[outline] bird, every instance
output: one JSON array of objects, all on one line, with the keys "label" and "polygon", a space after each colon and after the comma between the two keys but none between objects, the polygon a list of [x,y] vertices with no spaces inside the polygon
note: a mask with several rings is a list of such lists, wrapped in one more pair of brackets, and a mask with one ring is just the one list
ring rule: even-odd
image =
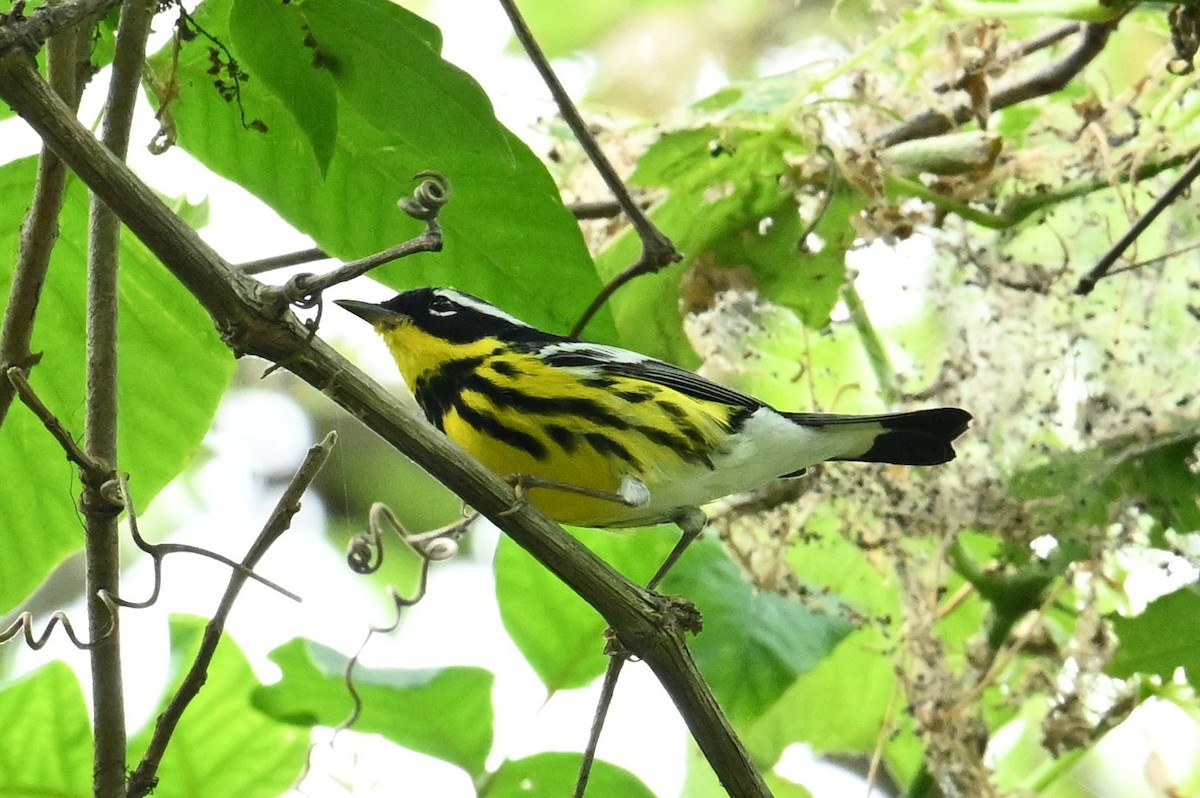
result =
[{"label": "bird", "polygon": [[925,466],[945,463],[956,457],[952,442],[968,428],[972,415],[958,407],[945,407],[875,415],[849,415],[779,411],[761,400],[671,364],[631,351],[542,331],[478,297],[449,287],[424,287],[402,292],[381,304],[339,299],[335,304],[375,327],[425,416],[439,430],[495,473],[517,483],[525,498],[557,522],[582,527],[629,528],[674,521],[688,534],[697,535],[706,520],[701,507],[728,495],[747,492],[825,461],[840,460]]}]

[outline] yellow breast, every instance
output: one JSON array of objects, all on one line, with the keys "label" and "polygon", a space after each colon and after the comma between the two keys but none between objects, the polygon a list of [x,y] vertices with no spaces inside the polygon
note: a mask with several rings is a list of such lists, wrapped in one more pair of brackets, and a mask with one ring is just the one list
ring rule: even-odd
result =
[{"label": "yellow breast", "polygon": [[[402,373],[427,416],[456,443],[500,476],[526,475],[561,484],[616,494],[624,476],[636,477],[654,494],[656,487],[712,467],[712,455],[725,447],[730,430],[731,407],[717,403],[700,401],[655,383],[583,369],[551,367],[532,355],[514,353],[493,338],[466,345],[449,345],[408,325],[385,332],[385,337]],[[529,490],[529,500],[558,522],[586,526],[619,526],[639,517],[640,511],[617,502],[593,498],[566,491],[541,487]]]}]

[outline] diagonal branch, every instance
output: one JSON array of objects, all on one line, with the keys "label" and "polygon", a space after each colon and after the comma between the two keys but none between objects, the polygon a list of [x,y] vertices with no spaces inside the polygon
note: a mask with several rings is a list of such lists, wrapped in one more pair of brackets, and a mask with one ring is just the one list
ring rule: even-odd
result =
[{"label": "diagonal branch", "polygon": [[[1075,49],[1057,62],[1021,80],[998,89],[991,94],[989,106],[993,111],[1002,109],[1036,97],[1048,95],[1062,89],[1101,53],[1120,21],[1119,17],[1108,22],[1087,24],[1083,27],[1081,39]],[[975,118],[975,111],[971,103],[964,103],[948,111],[928,110],[883,134],[876,143],[884,148],[903,142],[939,135]]]},{"label": "diagonal branch", "polygon": [[290,371],[325,393],[489,519],[592,606],[611,624],[625,646],[649,665],[672,698],[696,740],[731,796],[769,796],[764,780],[704,682],[686,646],[678,612],[666,599],[634,585],[529,504],[512,511],[513,491],[504,481],[484,468],[318,338],[306,343],[308,332],[292,314],[274,318],[257,282],[223,260],[156,197],[153,192],[85,130],[34,70],[27,56],[12,54],[0,58],[0,97],[17,110],[207,309],[230,346],[239,354],[254,354],[275,362],[286,361]]},{"label": "diagonal branch", "polygon": [[228,617],[242,587],[270,546],[290,527],[291,521],[300,508],[300,499],[326,461],[338,436],[331,431],[321,442],[310,448],[305,458],[280,498],[266,524],[241,562],[240,568],[231,574],[217,610],[207,624],[197,653],[187,674],[166,708],[156,721],[154,732],[142,760],[131,775],[127,798],[142,798],[150,793],[157,784],[157,770],[171,738],[186,708],[197,695],[206,681],[208,668],[214,656]]},{"label": "diagonal branch", "polygon": [[1187,165],[1183,173],[1158,197],[1150,208],[1135,221],[1121,237],[1078,282],[1072,293],[1085,296],[1092,292],[1099,280],[1111,273],[1112,268],[1121,256],[1159,215],[1188,191],[1189,187],[1200,175],[1200,152],[1198,152]]},{"label": "diagonal branch", "polygon": [[32,388],[24,372],[18,366],[10,366],[6,371],[7,382],[28,408],[34,413],[64,450],[68,460],[76,465],[83,474],[84,481],[102,483],[112,476],[113,472],[102,462],[93,457],[79,445],[57,417],[49,409]]}]

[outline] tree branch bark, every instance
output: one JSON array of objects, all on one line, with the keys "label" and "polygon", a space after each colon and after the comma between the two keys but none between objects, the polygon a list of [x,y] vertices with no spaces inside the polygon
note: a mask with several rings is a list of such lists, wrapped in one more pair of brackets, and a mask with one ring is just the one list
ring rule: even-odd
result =
[{"label": "tree branch bark", "polygon": [[280,364],[333,399],[488,518],[592,606],[613,628],[625,646],[649,665],[672,698],[701,749],[732,796],[769,796],[765,783],[699,674],[686,646],[677,611],[669,600],[634,585],[529,504],[511,513],[514,497],[511,487],[468,456],[317,337],[308,343],[308,332],[291,313],[271,315],[261,284],[227,264],[153,194],[126,166],[105,149],[73,118],[21,53],[0,57],[0,97],[21,114],[207,309],[235,354],[253,354]]},{"label": "tree branch bark", "polygon": [[71,2],[57,3],[43,7],[26,18],[10,19],[0,30],[0,57],[16,49],[23,49],[31,53],[36,51],[44,42],[58,34],[78,27],[88,19],[105,14],[119,4],[122,0],[75,0]]},{"label": "tree branch bark", "polygon": [[[33,199],[22,227],[18,255],[9,297],[0,331],[0,370],[6,371],[11,366],[27,369],[38,361],[31,350],[33,324],[54,246],[58,237],[58,220],[65,192],[67,166],[44,144],[39,160]],[[51,38],[47,54],[47,67],[50,84],[72,110],[77,108],[81,91],[77,63],[80,35],[74,31]],[[13,384],[7,380],[0,380],[0,425],[2,425],[14,398]]]},{"label": "tree branch bark", "polygon": [[[122,678],[119,616],[100,599],[102,594],[119,595],[120,567],[118,518],[121,509],[103,497],[103,484],[85,479],[80,504],[86,523],[85,553],[90,633],[95,646],[90,650],[94,723],[93,793],[96,798],[125,798],[126,747],[125,703]],[[118,458],[118,285],[121,225],[118,216],[93,192],[90,198],[89,240],[87,278],[86,410],[85,447],[89,454],[115,472]],[[113,68],[104,115],[103,143],[120,162],[126,157],[134,108],[139,87],[154,7],[152,0],[127,0],[122,7],[115,48]]]}]

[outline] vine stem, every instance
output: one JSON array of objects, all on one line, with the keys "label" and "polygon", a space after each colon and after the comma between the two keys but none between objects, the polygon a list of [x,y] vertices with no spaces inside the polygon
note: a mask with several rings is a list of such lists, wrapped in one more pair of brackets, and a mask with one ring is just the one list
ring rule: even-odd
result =
[{"label": "vine stem", "polygon": [[[118,519],[121,508],[103,497],[104,484],[86,477],[80,503],[86,526],[85,553],[90,636],[97,644],[90,650],[94,723],[93,795],[97,798],[124,798],[126,787],[126,730],[118,615],[110,612],[100,597],[119,594],[120,566]],[[118,373],[117,362],[120,219],[95,193],[90,203],[87,291],[85,447],[89,455],[115,474],[117,463]],[[155,5],[151,0],[128,0],[122,5],[101,140],[122,161],[127,153],[133,114]]]},{"label": "vine stem", "polygon": [[848,309],[851,321],[860,337],[869,363],[878,384],[879,392],[885,403],[889,405],[897,401],[900,395],[896,383],[894,370],[882,339],[871,321],[861,297],[856,288],[852,279],[847,279],[842,290],[843,299]]}]

